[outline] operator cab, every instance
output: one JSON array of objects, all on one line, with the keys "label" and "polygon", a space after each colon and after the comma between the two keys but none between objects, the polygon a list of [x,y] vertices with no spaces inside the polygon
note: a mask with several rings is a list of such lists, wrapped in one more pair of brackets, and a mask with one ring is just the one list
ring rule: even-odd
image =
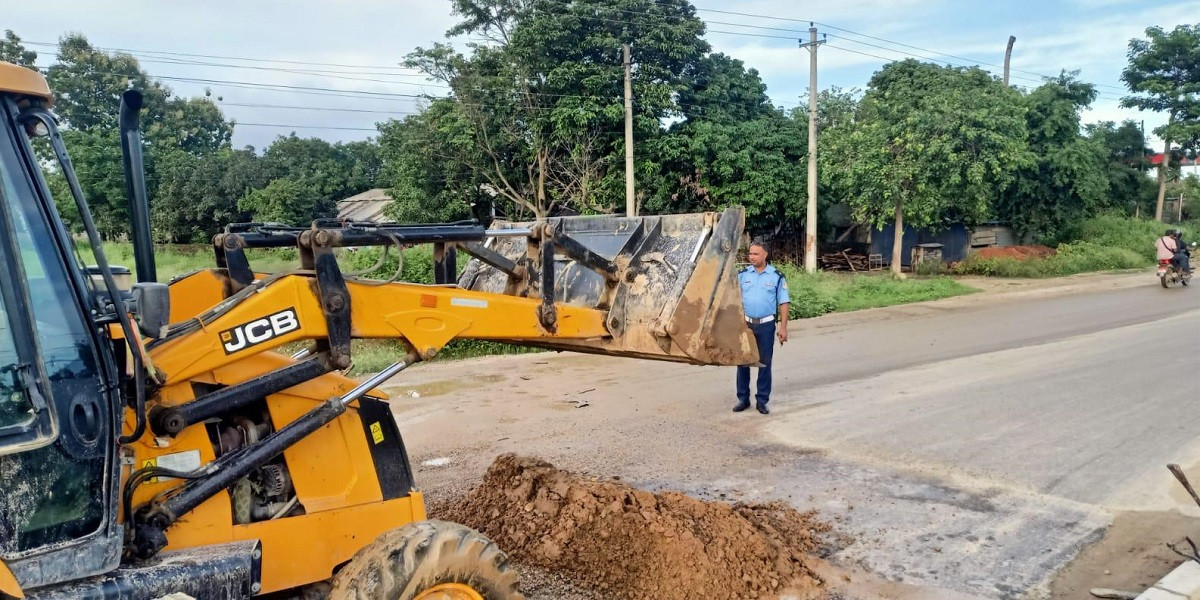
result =
[{"label": "operator cab", "polygon": [[[123,343],[110,339],[106,331],[113,318],[99,303],[67,229],[58,215],[46,179],[65,176],[71,167],[35,150],[35,136],[58,136],[48,108],[53,102],[44,78],[31,70],[0,62],[0,299],[0,490],[0,560],[27,589],[113,569],[119,562],[123,537],[116,513],[118,462],[115,450],[122,410],[118,389],[125,383]],[[38,140],[38,150],[49,147]]]}]

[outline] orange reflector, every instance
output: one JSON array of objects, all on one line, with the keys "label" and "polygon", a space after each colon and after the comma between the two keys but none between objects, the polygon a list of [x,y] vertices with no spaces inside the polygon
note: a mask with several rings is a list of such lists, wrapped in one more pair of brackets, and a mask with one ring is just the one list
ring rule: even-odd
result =
[{"label": "orange reflector", "polygon": [[424,308],[436,308],[437,304],[437,298],[435,295],[427,294],[420,294],[420,306]]}]

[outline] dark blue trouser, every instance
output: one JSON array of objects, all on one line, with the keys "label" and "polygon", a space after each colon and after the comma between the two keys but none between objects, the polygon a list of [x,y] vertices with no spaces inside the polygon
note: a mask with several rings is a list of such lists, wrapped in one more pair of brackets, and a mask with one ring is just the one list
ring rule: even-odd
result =
[{"label": "dark blue trouser", "polygon": [[1190,256],[1188,252],[1177,252],[1172,259],[1172,262],[1177,269],[1185,272],[1190,270]]},{"label": "dark blue trouser", "polygon": [[[756,339],[761,362],[764,366],[758,369],[756,401],[758,405],[764,406],[768,403],[772,384],[771,365],[777,324],[773,321],[768,323],[764,323],[750,326]],[[737,397],[740,403],[745,404],[749,403],[750,366],[739,366],[737,370]]]}]

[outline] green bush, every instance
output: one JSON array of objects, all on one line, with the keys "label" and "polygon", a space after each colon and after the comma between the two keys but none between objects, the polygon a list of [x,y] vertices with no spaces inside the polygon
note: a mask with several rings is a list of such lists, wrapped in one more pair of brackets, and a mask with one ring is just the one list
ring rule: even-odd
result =
[{"label": "green bush", "polygon": [[896,279],[887,274],[878,275],[851,275],[848,284],[844,285],[836,295],[837,311],[843,312],[939,299],[971,293],[977,290],[949,278],[943,277]]},{"label": "green bush", "polygon": [[1155,259],[1155,241],[1164,234],[1167,228],[1178,228],[1184,231],[1185,237],[1188,241],[1195,241],[1194,235],[1197,231],[1192,224],[1169,225],[1145,219],[1135,218],[1117,214],[1105,214],[1081,221],[1075,226],[1069,229],[1063,239],[1067,242],[1086,241],[1102,247],[1124,249],[1142,256],[1146,265]]},{"label": "green bush", "polygon": [[843,312],[944,298],[969,293],[976,290],[945,277],[918,278],[898,280],[885,273],[865,274],[840,274],[821,272],[811,275],[805,273],[798,267],[789,263],[774,265],[783,272],[788,282],[790,299],[789,316],[793,319],[814,317],[833,312]]},{"label": "green bush", "polygon": [[964,274],[1020,278],[1039,278],[1069,275],[1086,272],[1111,270],[1134,269],[1146,266],[1150,262],[1144,255],[1124,247],[1101,245],[1090,240],[1059,245],[1057,255],[1039,259],[1020,260],[1013,258],[982,258],[971,256],[956,267],[955,273]]},{"label": "green bush", "polygon": [[1200,229],[1194,224],[1168,225],[1149,220],[1114,214],[1104,214],[1082,221],[1067,230],[1063,237],[1067,242],[1059,244],[1057,255],[1039,259],[1020,260],[1013,258],[982,258],[971,256],[956,267],[953,272],[960,274],[1023,278],[1038,278],[1071,275],[1086,272],[1142,268],[1153,263],[1156,255],[1155,242],[1169,227],[1184,230],[1185,240],[1194,241],[1193,234]]},{"label": "green bush", "polygon": [[781,263],[774,266],[784,274],[788,284],[790,301],[789,308],[789,319],[813,318],[832,312],[837,308],[832,296],[819,287],[821,282],[819,276],[811,277],[806,274],[798,267],[789,263]]},{"label": "green bush", "polygon": [[[399,266],[396,248],[369,247],[343,251],[339,256],[339,260],[346,271],[366,271],[373,268],[360,276],[373,279],[386,280],[394,278],[399,281],[422,284],[433,284],[433,249],[431,245],[425,244],[403,250],[403,264]],[[459,270],[466,265],[468,258],[463,252],[456,253]],[[397,267],[400,267],[400,275],[396,277]],[[386,256],[380,263],[380,258],[386,251]]]}]

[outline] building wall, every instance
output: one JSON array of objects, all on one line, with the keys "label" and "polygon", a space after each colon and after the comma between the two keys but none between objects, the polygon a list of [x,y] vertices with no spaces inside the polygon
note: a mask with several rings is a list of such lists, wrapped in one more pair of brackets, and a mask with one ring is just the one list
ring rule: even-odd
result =
[{"label": "building wall", "polygon": [[[950,262],[962,261],[966,258],[970,243],[970,231],[965,225],[956,224],[939,231],[924,229],[905,228],[902,243],[901,265],[911,267],[912,248],[918,244],[929,243],[943,243],[942,255],[943,261]],[[881,254],[885,264],[891,264],[894,235],[894,224],[889,224],[878,230],[871,230],[870,253]]]}]

